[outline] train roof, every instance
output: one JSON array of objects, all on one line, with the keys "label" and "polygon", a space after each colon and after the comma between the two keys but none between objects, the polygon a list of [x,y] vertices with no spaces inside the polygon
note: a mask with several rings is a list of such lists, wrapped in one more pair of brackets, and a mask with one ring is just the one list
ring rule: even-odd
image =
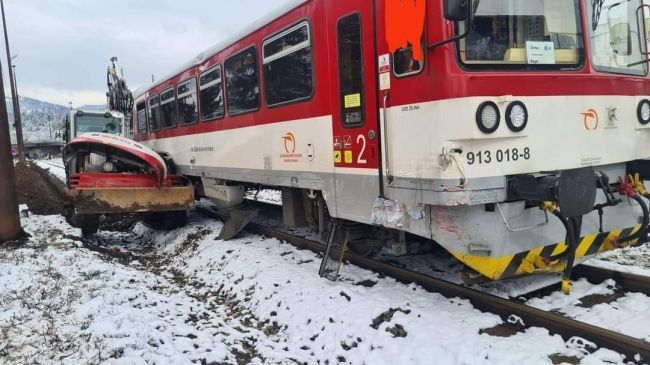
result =
[{"label": "train roof", "polygon": [[201,63],[245,37],[282,16],[284,14],[311,0],[289,0],[286,4],[277,8],[271,12],[255,21],[240,31],[226,38],[209,48],[199,54],[191,60],[185,63],[176,69],[160,78],[156,81],[145,86],[138,88],[133,94],[134,100],[143,95],[147,91],[163,83],[175,76]]}]

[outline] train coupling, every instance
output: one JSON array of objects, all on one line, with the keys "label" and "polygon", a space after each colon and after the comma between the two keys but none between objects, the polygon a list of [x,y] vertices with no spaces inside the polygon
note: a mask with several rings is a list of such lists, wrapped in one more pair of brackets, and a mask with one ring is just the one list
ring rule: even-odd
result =
[{"label": "train coupling", "polygon": [[[530,175],[514,176],[509,179],[509,198],[526,200],[532,202],[540,202],[540,209],[544,210],[555,216],[562,224],[566,231],[565,250],[549,257],[539,257],[535,259],[535,266],[545,268],[563,265],[561,287],[564,294],[569,294],[571,290],[571,275],[576,259],[576,253],[581,241],[582,220],[585,215],[593,211],[598,211],[600,218],[600,232],[602,233],[602,216],[605,208],[618,205],[623,200],[616,197],[608,178],[603,172],[596,174],[591,167],[563,171],[538,177]],[[617,182],[615,192],[624,198],[635,200],[643,211],[642,223],[639,229],[618,237],[615,241],[611,242],[612,248],[628,246],[642,239],[646,239],[650,222],[648,206],[640,196],[650,199],[650,195],[644,185],[639,174],[622,177]],[[596,194],[599,189],[603,191],[606,198],[606,203],[596,205]]]},{"label": "train coupling", "polygon": [[641,197],[650,200],[650,196],[639,174],[631,174],[619,179],[619,185],[618,190],[621,195],[637,202],[643,213],[641,227],[635,232],[632,233],[623,237],[620,237],[613,243],[617,248],[626,247],[640,241],[647,241],[648,235],[648,229],[650,226],[650,210],[647,204]]}]

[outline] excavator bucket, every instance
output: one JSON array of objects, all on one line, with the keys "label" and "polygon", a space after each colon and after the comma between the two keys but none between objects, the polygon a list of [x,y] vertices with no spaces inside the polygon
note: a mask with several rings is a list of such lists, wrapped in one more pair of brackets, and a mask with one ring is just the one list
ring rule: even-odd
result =
[{"label": "excavator bucket", "polygon": [[233,209],[230,212],[217,239],[222,240],[229,240],[233,238],[245,228],[247,224],[251,222],[258,214],[258,210],[254,209],[248,210]]}]

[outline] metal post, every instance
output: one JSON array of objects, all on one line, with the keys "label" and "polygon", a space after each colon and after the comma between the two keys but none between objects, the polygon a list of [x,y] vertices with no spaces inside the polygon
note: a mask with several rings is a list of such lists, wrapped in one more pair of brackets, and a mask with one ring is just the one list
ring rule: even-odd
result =
[{"label": "metal post", "polygon": [[[13,70],[14,84],[14,88],[16,96],[15,102],[17,110],[19,111],[18,115],[18,119],[20,126],[21,136],[23,136],[22,131],[22,116],[20,112],[20,98],[17,86],[17,82],[16,65],[12,65]],[[24,138],[21,137],[21,145],[24,144]],[[18,57],[15,55],[12,58]],[[23,146],[23,150],[24,152],[24,148]]]},{"label": "metal post", "polygon": [[18,147],[19,160],[21,163],[25,163],[25,158],[23,137],[20,111],[18,101],[18,95],[15,86],[14,76],[12,70],[12,63],[8,38],[7,28],[3,0],[0,0],[0,7],[2,14],[4,32],[7,58],[10,80],[14,114],[17,145]]},{"label": "metal post", "polygon": [[[4,242],[18,237],[21,232],[21,228],[16,191],[16,185],[11,143],[10,138],[8,117],[6,103],[0,101],[0,172],[0,198],[0,238],[0,242]],[[5,100],[4,84],[2,76],[2,68],[0,64],[0,100]]]}]

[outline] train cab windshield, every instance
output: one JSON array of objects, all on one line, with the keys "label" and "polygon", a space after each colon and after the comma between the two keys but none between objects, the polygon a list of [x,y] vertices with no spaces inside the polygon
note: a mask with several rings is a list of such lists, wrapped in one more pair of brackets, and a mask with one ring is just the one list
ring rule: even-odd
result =
[{"label": "train cab windshield", "polygon": [[649,15],[639,0],[599,0],[589,7],[589,16],[588,20],[591,48],[591,57],[593,66],[597,71],[635,75],[645,75],[647,71],[647,38],[643,31],[648,28],[643,23],[648,21],[641,18]]},{"label": "train cab windshield", "polygon": [[[582,40],[582,28],[580,20],[580,8],[578,0],[482,0],[476,9],[474,20],[466,38],[460,40],[459,55],[460,61],[469,68],[542,69],[574,69],[580,67],[583,62],[584,48]],[[459,32],[464,34],[466,23],[461,21]]]}]

